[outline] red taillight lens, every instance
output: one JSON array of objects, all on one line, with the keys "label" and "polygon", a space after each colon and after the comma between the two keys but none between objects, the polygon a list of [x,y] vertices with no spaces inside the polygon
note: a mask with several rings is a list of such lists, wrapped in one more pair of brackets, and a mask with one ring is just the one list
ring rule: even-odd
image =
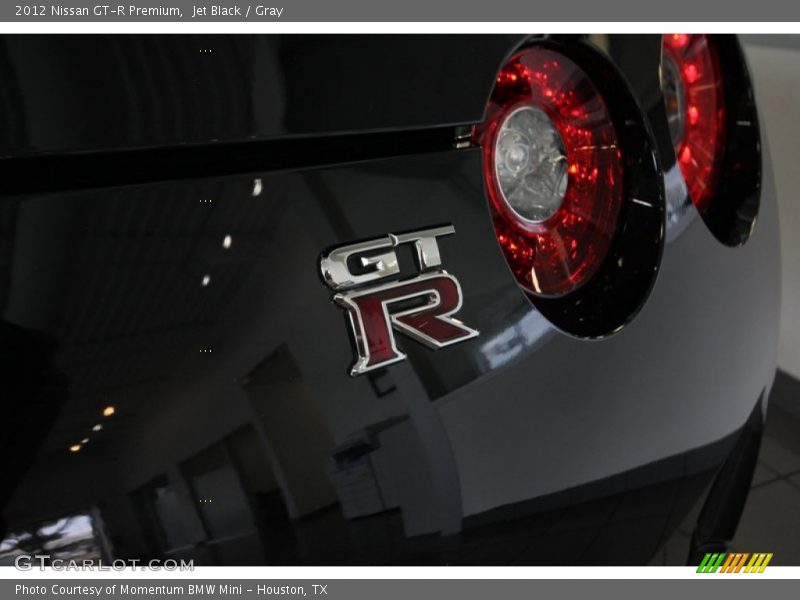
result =
[{"label": "red taillight lens", "polygon": [[712,44],[705,34],[668,34],[663,39],[662,79],[668,120],[677,160],[694,204],[701,213],[705,212],[717,188],[723,159],[724,137],[724,96],[719,62]]},{"label": "red taillight lens", "polygon": [[561,296],[574,290],[589,280],[606,258],[614,236],[623,196],[621,155],[616,131],[604,99],[591,79],[577,64],[562,54],[545,47],[532,47],[517,53],[499,73],[489,104],[486,122],[474,131],[484,153],[484,173],[496,235],[507,260],[520,284],[531,293],[542,296]]}]

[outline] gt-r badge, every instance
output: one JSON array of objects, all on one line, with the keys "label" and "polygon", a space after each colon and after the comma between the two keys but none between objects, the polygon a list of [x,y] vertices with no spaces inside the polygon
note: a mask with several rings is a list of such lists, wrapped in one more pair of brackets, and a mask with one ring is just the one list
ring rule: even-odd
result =
[{"label": "gt-r badge", "polygon": [[[347,311],[357,356],[349,374],[354,376],[404,360],[406,356],[396,345],[395,330],[435,350],[475,337],[480,334],[452,316],[461,309],[463,301],[461,286],[456,278],[442,269],[437,238],[454,234],[454,226],[448,225],[408,233],[390,234],[384,237],[337,247],[324,254],[319,261],[325,283],[335,292],[333,300]],[[400,280],[401,270],[397,250],[403,244],[413,244],[417,275]]]}]

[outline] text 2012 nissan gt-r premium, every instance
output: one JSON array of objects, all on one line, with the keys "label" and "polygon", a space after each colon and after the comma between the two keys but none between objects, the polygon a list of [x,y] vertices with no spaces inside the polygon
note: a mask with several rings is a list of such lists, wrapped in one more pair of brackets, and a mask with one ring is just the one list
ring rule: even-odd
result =
[{"label": "text 2012 nissan gt-r premium", "polygon": [[21,553],[93,560],[170,558],[204,564],[645,564],[691,510],[697,513],[687,559],[726,547],[736,528],[751,480],[775,369],[780,275],[775,189],[748,70],[734,35],[583,35],[3,36],[0,40],[0,436],[1,563],[12,564]]}]

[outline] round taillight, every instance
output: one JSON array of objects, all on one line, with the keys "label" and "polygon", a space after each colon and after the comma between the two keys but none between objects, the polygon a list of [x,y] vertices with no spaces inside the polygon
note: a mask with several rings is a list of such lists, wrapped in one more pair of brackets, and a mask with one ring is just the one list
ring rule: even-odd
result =
[{"label": "round taillight", "polygon": [[663,37],[662,85],[669,127],[677,159],[692,201],[701,213],[705,213],[718,187],[723,158],[724,140],[724,93],[719,62],[712,43],[705,34],[668,34]]},{"label": "round taillight", "polygon": [[519,283],[529,292],[544,297],[563,296],[587,282],[605,260],[614,238],[623,197],[622,166],[617,134],[604,99],[587,73],[568,57],[547,47],[534,46],[520,51],[500,70],[488,107],[486,121],[475,129],[476,140],[483,148],[485,178],[496,235],[505,256]]}]

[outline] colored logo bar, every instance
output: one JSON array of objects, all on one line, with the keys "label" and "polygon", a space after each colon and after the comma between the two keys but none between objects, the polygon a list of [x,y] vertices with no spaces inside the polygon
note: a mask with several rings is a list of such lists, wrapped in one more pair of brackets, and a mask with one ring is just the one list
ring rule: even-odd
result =
[{"label": "colored logo bar", "polygon": [[773,553],[706,553],[697,570],[698,573],[737,573],[741,572],[746,573],[763,573],[773,556]]}]

